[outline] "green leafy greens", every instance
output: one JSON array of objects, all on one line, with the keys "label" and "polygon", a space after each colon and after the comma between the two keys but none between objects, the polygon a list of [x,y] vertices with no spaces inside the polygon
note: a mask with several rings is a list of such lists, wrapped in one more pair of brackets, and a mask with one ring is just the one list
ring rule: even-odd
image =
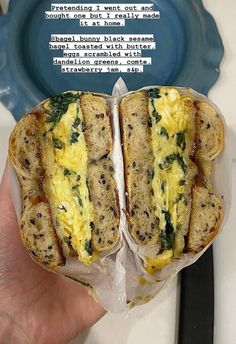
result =
[{"label": "green leafy greens", "polygon": [[167,211],[163,210],[162,212],[164,213],[166,224],[165,231],[161,231],[160,235],[163,247],[164,250],[168,250],[172,248],[172,246],[174,239],[174,229],[172,223],[171,224],[170,213]]},{"label": "green leafy greens", "polygon": [[62,144],[60,140],[56,139],[53,140],[53,145],[55,149],[62,149]]},{"label": "green leafy greens", "polygon": [[80,135],[81,134],[77,132],[73,132],[71,133],[70,144],[72,144],[78,142],[78,139]]},{"label": "green leafy greens", "polygon": [[182,169],[185,175],[187,172],[187,166],[184,161],[183,157],[178,153],[174,153],[170,155],[165,157],[165,158],[161,164],[159,164],[159,167],[162,169],[168,169],[172,165],[174,161],[177,161]]},{"label": "green leafy greens", "polygon": [[90,238],[90,240],[86,239],[85,244],[85,249],[89,255],[92,255],[92,243]]},{"label": "green leafy greens", "polygon": [[147,93],[148,97],[151,98],[151,103],[153,108],[152,115],[154,118],[157,124],[161,119],[162,117],[158,113],[155,108],[154,103],[154,99],[156,99],[161,98],[160,93],[160,89],[156,88],[154,89],[149,89]]},{"label": "green leafy greens", "polygon": [[160,135],[164,136],[168,139],[169,139],[169,135],[167,131],[164,127],[162,127],[160,133]]},{"label": "green leafy greens", "polygon": [[46,120],[50,123],[52,123],[52,128],[51,126],[50,131],[52,131],[60,121],[62,116],[66,113],[70,104],[74,102],[80,97],[80,93],[74,94],[70,92],[59,94],[58,94],[51,97],[50,100],[50,109],[46,111],[48,116]]},{"label": "green leafy greens", "polygon": [[77,131],[80,124],[82,125],[81,123],[81,119],[79,117],[79,108],[77,111],[77,115],[72,126],[71,131],[70,140],[70,144],[72,144],[78,142],[78,140],[80,135],[81,134]]},{"label": "green leafy greens", "polygon": [[152,89],[149,89],[147,93],[149,98],[161,98],[160,93],[160,89],[156,88]]},{"label": "green leafy greens", "polygon": [[178,132],[176,136],[176,142],[177,146],[178,146],[182,149],[180,150],[185,150],[186,147],[185,134],[184,132]]},{"label": "green leafy greens", "polygon": [[65,168],[64,169],[64,176],[68,176],[72,174],[71,173],[69,169]]}]

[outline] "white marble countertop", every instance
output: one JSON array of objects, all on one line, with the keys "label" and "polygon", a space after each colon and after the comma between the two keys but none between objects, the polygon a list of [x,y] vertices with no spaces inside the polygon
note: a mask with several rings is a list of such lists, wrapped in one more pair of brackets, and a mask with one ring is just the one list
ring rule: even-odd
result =
[{"label": "white marble countertop", "polygon": [[[81,344],[123,344],[139,344],[148,342],[150,344],[172,344],[176,342],[175,336],[178,325],[178,294],[177,279],[173,279],[158,298],[148,304],[133,310],[128,314],[108,314],[86,333],[72,343]],[[236,316],[236,299],[235,295],[236,285],[236,270],[235,266],[236,256],[236,251],[235,247],[236,235],[235,225],[236,221],[236,212],[231,211],[230,219],[227,225],[217,239],[214,245],[215,295],[215,337],[214,344],[235,344],[236,332],[235,320]],[[219,1],[211,0],[203,0],[204,5],[214,17],[224,43],[225,54],[220,68],[221,72],[219,80],[209,93],[209,98],[218,105],[225,117],[231,132],[231,146],[236,148],[236,115],[235,111],[236,73],[236,22],[235,18],[236,8],[236,0]],[[7,139],[14,123],[10,113],[0,104],[0,176],[2,173],[7,151]],[[236,150],[232,150],[235,161],[232,165],[233,187],[232,211],[236,206],[236,198],[234,194],[236,187]]]}]

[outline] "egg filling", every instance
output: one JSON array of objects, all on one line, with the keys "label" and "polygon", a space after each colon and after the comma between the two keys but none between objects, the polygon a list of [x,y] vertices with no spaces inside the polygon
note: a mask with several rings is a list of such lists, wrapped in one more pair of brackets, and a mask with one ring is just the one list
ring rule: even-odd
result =
[{"label": "egg filling", "polygon": [[174,257],[180,257],[183,251],[185,243],[184,237],[187,233],[191,208],[190,199],[190,195],[194,176],[196,175],[196,167],[191,160],[191,156],[193,152],[193,144],[195,140],[195,112],[194,101],[190,96],[180,94],[177,89],[168,87],[161,87],[163,88],[149,90],[148,94],[149,98],[149,110],[150,120],[149,124],[151,132],[152,148],[154,159],[154,174],[152,182],[153,194],[153,204],[155,207],[155,213],[159,221],[161,249],[160,253],[154,258],[147,258],[147,271],[151,273],[169,264]]},{"label": "egg filling", "polygon": [[84,133],[83,115],[79,104],[79,100],[80,93],[70,92],[55,96],[44,104],[45,114],[42,125],[43,137],[42,151],[43,150],[42,158],[44,162],[46,177],[46,187],[57,231],[58,236],[62,244],[64,251],[71,254],[71,251],[78,255],[79,260],[83,263],[87,265],[91,264],[96,258],[96,253],[92,252],[91,237],[91,229],[90,224],[93,220],[94,209],[90,201],[87,178],[87,172],[88,160]]}]

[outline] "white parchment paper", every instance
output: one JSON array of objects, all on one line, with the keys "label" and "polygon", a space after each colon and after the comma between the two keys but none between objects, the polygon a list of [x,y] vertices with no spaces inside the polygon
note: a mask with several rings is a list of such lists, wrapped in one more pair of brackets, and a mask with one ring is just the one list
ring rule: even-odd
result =
[{"label": "white parchment paper", "polygon": [[[128,309],[133,306],[145,303],[152,299],[156,294],[160,292],[164,285],[172,278],[183,268],[195,262],[205,251],[211,245],[209,245],[202,251],[194,256],[187,254],[183,254],[181,258],[175,260],[163,269],[150,276],[144,268],[145,257],[147,252],[135,243],[129,233],[125,213],[125,195],[124,172],[119,120],[119,103],[123,96],[127,94],[127,88],[122,78],[119,78],[113,88],[112,96],[104,94],[98,94],[105,97],[111,108],[114,140],[113,150],[111,156],[114,166],[114,177],[116,181],[119,196],[120,210],[120,228],[121,241],[110,251],[105,253],[98,261],[87,267],[80,263],[77,258],[66,257],[66,265],[58,270],[57,272],[73,279],[87,286],[95,298],[108,310],[112,312],[121,312]],[[223,152],[216,158],[213,177],[216,195],[223,199],[224,216],[221,229],[225,226],[228,220],[231,201],[231,171],[230,167],[231,157],[229,150],[229,146],[227,127],[224,119],[219,109],[208,99],[194,90],[187,88],[178,88],[181,92],[192,95],[197,99],[206,101],[217,110],[218,114],[222,117],[225,125],[225,146]],[[9,164],[9,172],[13,199],[19,222],[21,215],[21,200],[19,183],[13,167]],[[156,85],[142,88],[147,89],[161,86]]]}]

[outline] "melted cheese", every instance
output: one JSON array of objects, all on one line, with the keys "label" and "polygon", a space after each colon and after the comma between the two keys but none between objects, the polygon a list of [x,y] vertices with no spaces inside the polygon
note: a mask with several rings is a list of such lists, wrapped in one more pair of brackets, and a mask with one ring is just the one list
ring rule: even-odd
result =
[{"label": "melted cheese", "polygon": [[[147,271],[152,272],[162,268],[169,263],[173,257],[178,257],[182,254],[184,246],[184,236],[187,232],[190,212],[190,194],[193,179],[196,173],[196,166],[191,162],[190,157],[195,137],[195,115],[194,100],[189,96],[181,95],[176,88],[162,87],[159,94],[160,98],[155,98],[149,99],[149,114],[152,119],[151,133],[152,141],[152,147],[154,158],[154,177],[152,183],[154,193],[153,200],[156,210],[156,215],[159,219],[160,235],[164,251],[153,258],[147,258]],[[174,232],[170,235],[170,231]]]},{"label": "melted cheese", "polygon": [[[69,105],[66,113],[61,118],[59,122],[51,132],[50,129],[53,125],[45,120],[43,130],[47,132],[46,137],[48,141],[47,150],[45,154],[54,161],[50,164],[51,176],[47,182],[51,200],[52,210],[56,219],[57,232],[65,250],[69,253],[68,242],[78,255],[79,260],[87,265],[91,264],[96,258],[96,254],[90,252],[91,242],[91,231],[90,224],[93,220],[93,215],[94,211],[91,203],[89,200],[89,194],[86,181],[87,171],[87,155],[85,139],[82,130],[82,113],[77,101]],[[47,111],[50,107],[50,102],[47,102],[44,106]]]}]

